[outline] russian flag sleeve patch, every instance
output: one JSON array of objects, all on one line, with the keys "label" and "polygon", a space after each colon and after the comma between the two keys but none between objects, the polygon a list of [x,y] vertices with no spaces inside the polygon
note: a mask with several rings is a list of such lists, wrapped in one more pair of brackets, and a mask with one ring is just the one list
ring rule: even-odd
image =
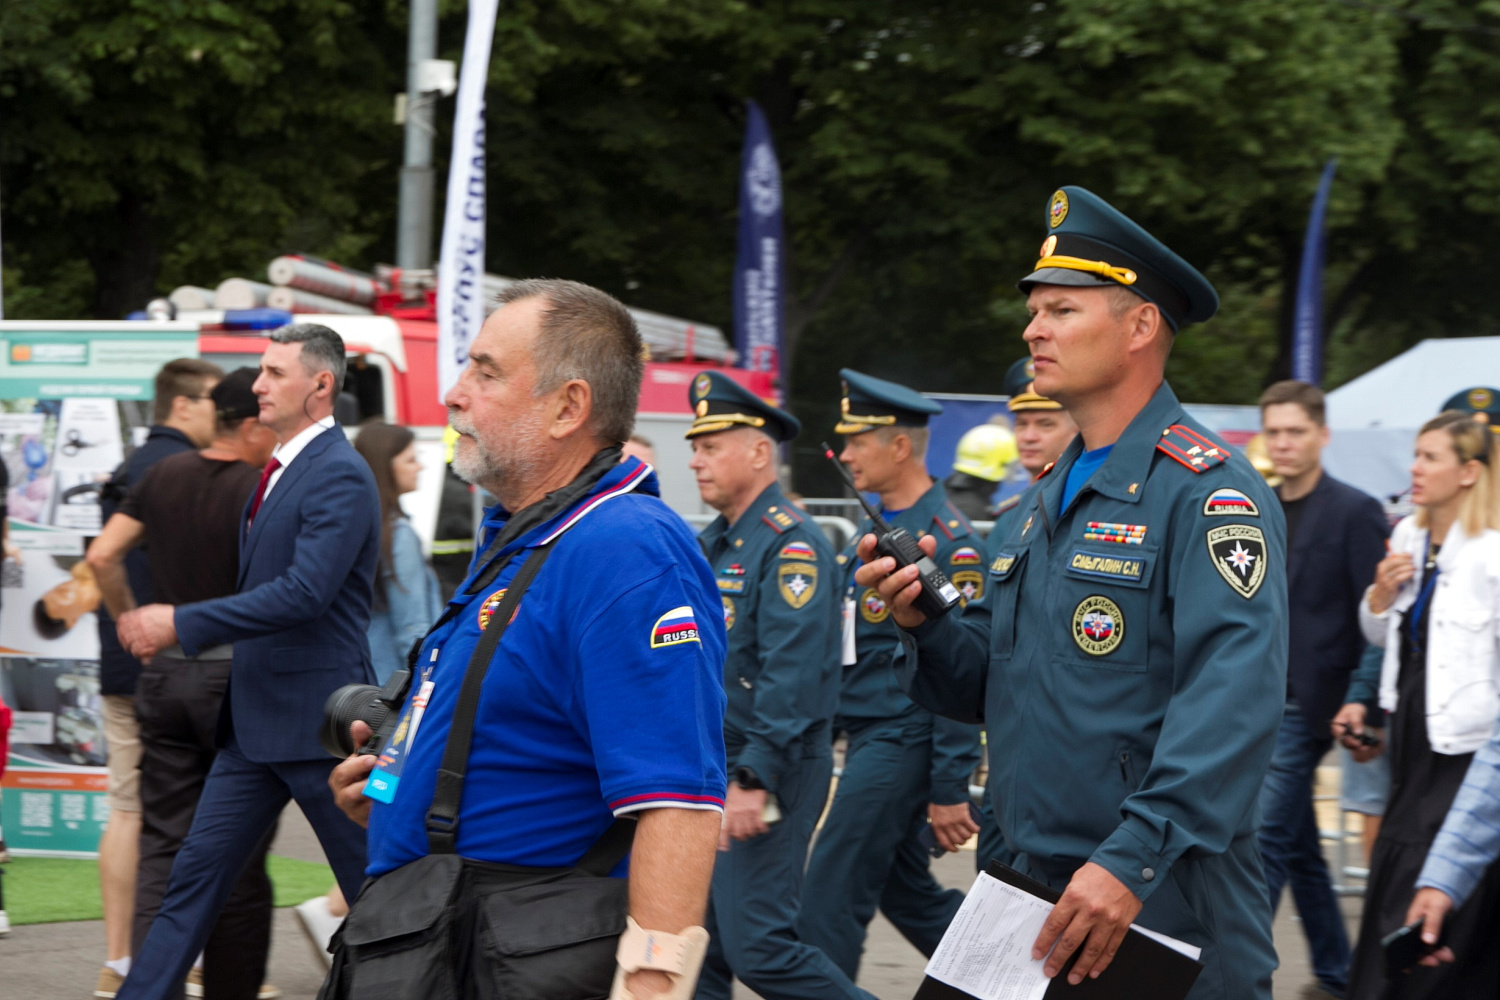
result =
[{"label": "russian flag sleeve patch", "polygon": [[650,646],[654,649],[686,643],[701,643],[694,610],[691,606],[681,606],[666,613],[657,620],[652,629]]}]

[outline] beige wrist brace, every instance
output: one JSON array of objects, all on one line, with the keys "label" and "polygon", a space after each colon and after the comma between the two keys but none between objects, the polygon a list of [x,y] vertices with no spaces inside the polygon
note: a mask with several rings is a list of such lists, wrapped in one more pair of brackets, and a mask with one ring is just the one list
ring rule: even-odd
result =
[{"label": "beige wrist brace", "polygon": [[627,930],[620,936],[617,948],[617,970],[609,1000],[639,1000],[625,986],[625,976],[640,970],[652,970],[666,973],[671,981],[671,990],[659,995],[667,1000],[690,1000],[694,992],[709,940],[709,933],[700,926],[688,927],[680,935],[642,929],[633,918],[627,916]]}]

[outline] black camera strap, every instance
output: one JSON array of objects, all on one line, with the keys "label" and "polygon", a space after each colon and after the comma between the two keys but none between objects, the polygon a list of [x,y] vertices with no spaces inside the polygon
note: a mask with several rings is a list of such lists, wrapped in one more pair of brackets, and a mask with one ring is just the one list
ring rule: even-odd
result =
[{"label": "black camera strap", "polygon": [[437,773],[434,797],[425,819],[430,854],[455,854],[457,820],[482,684],[490,663],[515,613],[517,606],[551,552],[554,542],[535,548],[519,570],[483,629],[466,669],[452,719],[441,765]]},{"label": "black camera strap", "polygon": [[[426,829],[430,854],[456,854],[457,821],[483,678],[522,598],[551,552],[555,541],[534,549],[521,567],[482,631],[466,669],[437,777],[433,801],[426,817]],[[575,867],[597,877],[605,877],[629,854],[636,827],[635,816],[617,817]],[[507,560],[498,562],[502,569]]]}]

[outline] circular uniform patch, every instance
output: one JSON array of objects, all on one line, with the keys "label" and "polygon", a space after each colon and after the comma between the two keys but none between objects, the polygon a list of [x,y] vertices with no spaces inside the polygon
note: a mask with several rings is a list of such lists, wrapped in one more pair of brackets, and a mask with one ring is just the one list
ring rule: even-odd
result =
[{"label": "circular uniform patch", "polygon": [[1488,389],[1482,388],[1475,388],[1470,391],[1467,398],[1471,407],[1477,411],[1487,410],[1492,402],[1492,394]]},{"label": "circular uniform patch", "polygon": [[872,624],[878,624],[886,620],[889,616],[889,608],[875,589],[867,588],[860,599],[860,611],[864,620]]},{"label": "circular uniform patch", "polygon": [[[1039,257],[1044,258],[1052,255],[1057,245],[1057,239],[1055,235],[1049,235],[1042,245],[1039,253]],[[1028,362],[1028,368],[1027,372],[1028,376],[1032,375],[1030,364]]]},{"label": "circular uniform patch", "polygon": [[507,592],[508,588],[503,588],[494,592],[481,603],[478,613],[478,624],[481,631],[485,629],[495,611]]},{"label": "circular uniform patch", "polygon": [[1057,190],[1049,202],[1049,226],[1054,229],[1061,225],[1066,218],[1069,210],[1069,198],[1063,190]]},{"label": "circular uniform patch", "polygon": [[1093,595],[1084,599],[1076,608],[1073,618],[1073,636],[1080,649],[1093,656],[1106,655],[1118,647],[1123,640],[1125,623],[1120,608],[1113,601],[1101,595]]},{"label": "circular uniform patch", "polygon": [[699,374],[694,381],[694,388],[695,394],[698,399],[702,399],[708,395],[711,387],[711,380],[707,374]]},{"label": "circular uniform patch", "polygon": [[732,629],[736,619],[736,612],[734,602],[729,598],[721,595],[721,599],[723,603],[723,613],[726,632]]}]

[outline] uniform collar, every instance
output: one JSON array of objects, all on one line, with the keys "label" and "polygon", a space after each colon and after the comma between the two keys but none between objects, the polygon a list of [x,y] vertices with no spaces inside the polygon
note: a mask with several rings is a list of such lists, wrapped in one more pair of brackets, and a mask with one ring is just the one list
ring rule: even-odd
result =
[{"label": "uniform collar", "polygon": [[800,519],[801,515],[795,512],[792,505],[786,500],[777,482],[771,482],[756,498],[734,524],[729,524],[721,513],[700,535],[705,551],[712,552],[714,546],[732,532],[738,532],[740,538],[753,529],[756,523],[768,518],[773,507],[779,512],[785,511],[792,517]]},{"label": "uniform collar", "polygon": [[[917,518],[924,523],[943,507],[946,501],[946,493],[940,481],[934,480],[932,485],[908,508],[896,516],[904,518]],[[882,504],[881,512],[884,516],[886,512]]]},{"label": "uniform collar", "polygon": [[[631,456],[605,473],[586,493],[567,503],[544,521],[528,529],[506,543],[498,556],[540,544],[568,529],[605,499],[615,494],[633,491],[659,497],[659,485],[653,467]],[[484,528],[485,547],[494,538],[494,534],[504,528],[514,515],[498,503],[485,509]],[[537,503],[547,503],[545,498]]]},{"label": "uniform collar", "polygon": [[[1169,386],[1164,380],[1145,407],[1138,413],[1118,439],[1104,463],[1091,477],[1088,488],[1112,499],[1134,504],[1141,500],[1159,440],[1164,430],[1181,421],[1186,412]],[[1049,511],[1056,511],[1070,469],[1084,449],[1081,435],[1077,435],[1043,481],[1042,498]]]}]

